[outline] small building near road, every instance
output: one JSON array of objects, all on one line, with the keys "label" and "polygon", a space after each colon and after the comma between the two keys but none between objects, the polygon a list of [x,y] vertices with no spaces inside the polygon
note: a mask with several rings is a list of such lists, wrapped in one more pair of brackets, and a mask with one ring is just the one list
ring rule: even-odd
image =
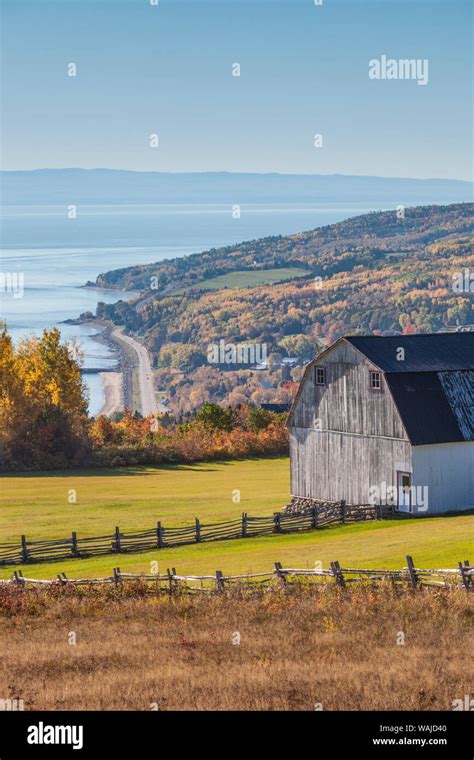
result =
[{"label": "small building near road", "polygon": [[349,504],[393,504],[397,510],[417,514],[440,513],[474,508],[474,332],[460,332],[387,337],[371,336],[350,336],[341,338],[308,364],[289,415],[291,474],[291,493],[293,498],[321,501],[345,501]]}]

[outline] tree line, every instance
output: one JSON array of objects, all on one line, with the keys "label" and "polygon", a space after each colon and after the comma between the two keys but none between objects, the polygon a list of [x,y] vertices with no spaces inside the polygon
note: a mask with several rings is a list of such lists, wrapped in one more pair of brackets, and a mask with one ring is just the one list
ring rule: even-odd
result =
[{"label": "tree line", "polygon": [[177,417],[168,413],[146,418],[127,410],[112,417],[89,418],[87,390],[80,371],[81,356],[75,344],[62,342],[59,329],[44,330],[42,336],[25,338],[16,347],[3,323],[0,332],[0,468],[5,471],[53,469],[75,467],[122,466],[142,464],[185,463],[203,460],[286,454],[288,450],[288,439],[284,415],[275,414],[264,409],[241,404],[233,408],[205,402],[196,413]]}]

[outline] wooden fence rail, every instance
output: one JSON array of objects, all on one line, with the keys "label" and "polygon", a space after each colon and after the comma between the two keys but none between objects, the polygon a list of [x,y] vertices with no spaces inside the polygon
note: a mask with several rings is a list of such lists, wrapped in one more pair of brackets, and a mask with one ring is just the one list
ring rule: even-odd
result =
[{"label": "wooden fence rail", "polygon": [[10,586],[33,587],[37,586],[46,587],[61,585],[79,586],[112,585],[118,586],[128,582],[139,582],[148,584],[150,592],[165,592],[169,594],[204,592],[222,592],[243,583],[248,587],[272,587],[279,583],[282,587],[295,582],[306,583],[312,580],[331,579],[342,589],[347,589],[348,584],[359,582],[382,582],[409,589],[441,587],[452,589],[460,588],[469,592],[474,592],[474,566],[470,565],[469,561],[459,562],[457,568],[437,569],[424,569],[415,567],[411,556],[407,555],[407,566],[397,570],[383,569],[362,569],[341,567],[338,561],[331,562],[329,569],[283,568],[279,562],[274,563],[274,569],[267,572],[226,576],[218,569],[214,575],[179,575],[174,567],[165,573],[148,574],[144,573],[122,573],[119,567],[113,567],[113,575],[100,578],[69,579],[64,573],[60,573],[55,580],[44,580],[25,577],[21,570],[14,572],[12,579],[0,580],[0,588]]},{"label": "wooden fence rail", "polygon": [[0,543],[0,565],[29,564],[76,558],[85,558],[107,554],[139,552],[155,548],[159,549],[195,543],[253,537],[276,533],[284,534],[299,531],[319,529],[335,523],[380,519],[387,514],[379,505],[346,505],[344,501],[331,504],[326,504],[307,513],[298,515],[281,512],[270,516],[256,517],[243,513],[241,517],[219,523],[203,524],[197,517],[193,525],[170,528],[163,526],[159,520],[154,528],[123,533],[117,525],[114,532],[108,535],[82,538],[74,530],[70,537],[62,539],[29,541],[24,534],[16,545],[10,541]]}]

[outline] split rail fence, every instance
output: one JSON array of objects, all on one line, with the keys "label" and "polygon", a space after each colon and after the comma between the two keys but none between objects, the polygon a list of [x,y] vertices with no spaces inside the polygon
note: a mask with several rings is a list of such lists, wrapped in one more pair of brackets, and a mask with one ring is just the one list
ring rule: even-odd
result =
[{"label": "split rail fence", "polygon": [[343,589],[355,582],[383,582],[407,589],[428,588],[445,588],[452,589],[461,588],[469,592],[474,591],[474,567],[467,561],[457,563],[459,568],[437,569],[424,569],[415,567],[412,557],[409,554],[406,558],[407,565],[400,570],[343,568],[337,561],[331,562],[328,569],[283,568],[280,563],[276,562],[272,571],[241,575],[227,576],[218,569],[214,575],[179,575],[175,568],[167,569],[166,574],[144,574],[122,573],[118,567],[114,568],[111,576],[101,578],[81,579],[70,579],[63,573],[58,574],[56,580],[43,580],[24,577],[21,570],[15,572],[10,580],[0,580],[0,586],[45,587],[58,586],[102,586],[113,585],[119,588],[125,583],[136,582],[146,583],[149,593],[185,594],[222,592],[243,584],[248,588],[271,588],[279,584],[283,589],[295,582],[307,584],[317,581],[333,579],[336,586]]},{"label": "split rail fence", "polygon": [[386,513],[386,509],[377,505],[351,506],[342,501],[313,509],[311,513],[295,515],[280,513],[264,517],[253,517],[244,512],[240,518],[218,523],[204,524],[196,517],[194,525],[170,528],[163,526],[159,520],[154,528],[123,533],[117,525],[113,534],[81,538],[75,531],[66,539],[28,541],[26,535],[22,535],[19,543],[7,542],[0,542],[0,565],[25,564],[77,558],[85,558],[109,554],[140,552],[150,549],[174,547],[195,543],[246,538],[278,533],[288,533],[321,528],[332,524],[377,519],[381,519]]}]

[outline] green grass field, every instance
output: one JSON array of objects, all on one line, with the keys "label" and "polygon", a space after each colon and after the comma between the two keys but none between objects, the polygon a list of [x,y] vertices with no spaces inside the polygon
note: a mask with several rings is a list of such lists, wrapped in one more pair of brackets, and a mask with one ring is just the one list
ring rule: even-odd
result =
[{"label": "green grass field", "polygon": [[[152,467],[2,476],[0,488],[0,540],[18,540],[22,532],[30,539],[67,537],[75,529],[80,537],[111,533],[117,524],[123,531],[154,526],[159,518],[166,527],[192,523],[197,515],[205,523],[237,517],[243,510],[252,515],[266,515],[278,510],[289,500],[289,468],[287,458]],[[226,573],[268,570],[278,560],[285,566],[313,567],[316,561],[322,561],[325,567],[333,559],[346,566],[396,568],[405,565],[405,554],[412,554],[418,566],[455,567],[458,561],[474,558],[474,514],[411,520],[397,520],[332,527],[327,529],[295,534],[211,543],[125,555],[117,555],[22,567],[24,574],[40,578],[54,577],[61,570],[71,577],[108,575],[115,564],[124,571],[149,572],[151,561],[159,561],[160,571],[172,566],[182,573],[207,574],[219,569]],[[14,567],[0,568],[0,578],[10,577]],[[76,493],[76,504],[67,501],[72,490]],[[240,504],[233,501],[236,490],[240,491]]]},{"label": "green grass field", "polygon": [[256,287],[262,285],[271,284],[282,281],[307,276],[309,271],[299,268],[280,268],[276,269],[249,271],[237,271],[198,282],[192,286],[188,286],[174,290],[171,294],[175,295],[185,293],[193,289],[206,290],[216,290],[224,288],[243,288]]},{"label": "green grass field", "polygon": [[[82,537],[112,533],[116,524],[125,531],[155,526],[158,519],[167,527],[193,523],[196,516],[206,523],[233,518],[245,511],[254,515],[268,515],[280,509],[289,499],[289,466],[286,458],[204,463],[187,465],[67,471],[50,473],[3,476],[0,480],[0,509],[1,513],[0,540],[18,539],[23,532],[30,539],[66,537],[74,530]],[[69,503],[70,492],[75,492],[76,503]],[[240,493],[240,503],[233,500],[237,489]]]}]

